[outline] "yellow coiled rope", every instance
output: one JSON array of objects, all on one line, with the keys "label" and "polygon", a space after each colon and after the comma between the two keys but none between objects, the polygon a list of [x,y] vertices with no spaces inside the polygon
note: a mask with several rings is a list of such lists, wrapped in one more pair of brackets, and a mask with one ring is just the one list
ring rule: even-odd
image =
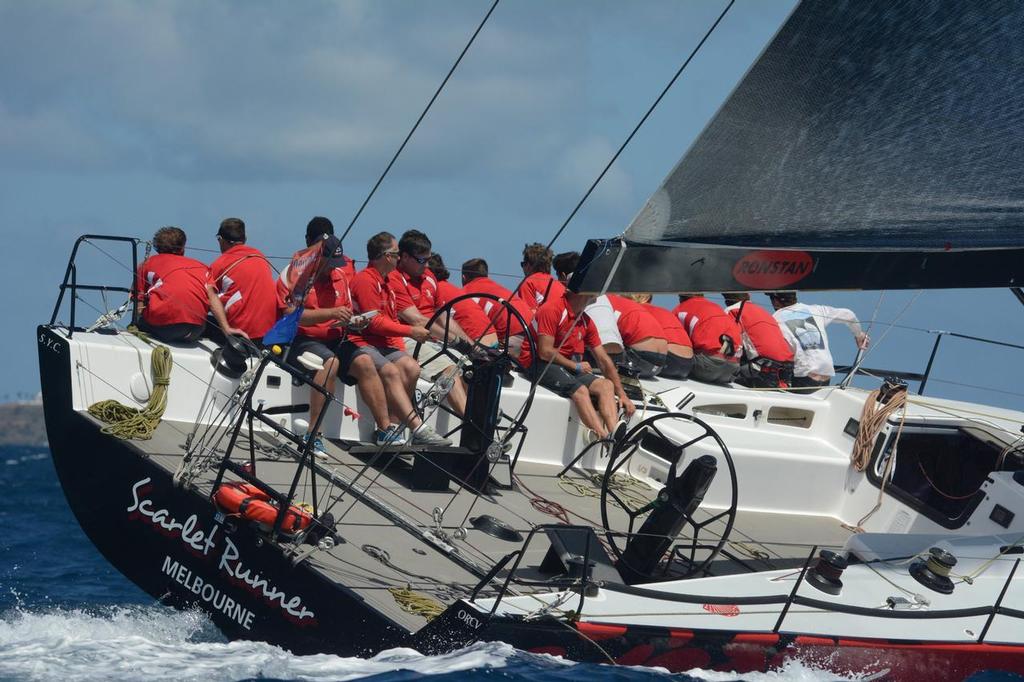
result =
[{"label": "yellow coiled rope", "polygon": [[123,439],[147,440],[151,438],[161,419],[167,404],[167,389],[173,364],[170,348],[160,345],[155,345],[151,356],[151,368],[154,386],[147,405],[142,409],[126,406],[115,400],[106,400],[95,403],[88,408],[89,414],[107,424],[101,432]]},{"label": "yellow coiled rope", "polygon": [[399,607],[410,613],[421,616],[430,621],[442,613],[446,609],[443,605],[427,596],[416,592],[409,587],[403,588],[392,587],[387,589],[392,595]]}]

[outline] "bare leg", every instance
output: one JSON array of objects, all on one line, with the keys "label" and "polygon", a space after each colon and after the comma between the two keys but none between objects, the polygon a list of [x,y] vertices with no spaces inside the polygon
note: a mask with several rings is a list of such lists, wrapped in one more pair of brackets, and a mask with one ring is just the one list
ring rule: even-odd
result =
[{"label": "bare leg", "polygon": [[411,397],[411,393],[407,390],[402,369],[396,363],[388,362],[378,371],[385,390],[390,416],[391,424],[403,424],[415,429],[423,422],[413,408]]},{"label": "bare leg", "polygon": [[460,374],[456,377],[450,392],[447,397],[447,402],[452,409],[460,418],[464,417],[467,400],[467,389],[464,380]]},{"label": "bare leg", "polygon": [[594,431],[599,438],[607,438],[609,433],[594,408],[587,387],[581,386],[572,394],[571,399],[576,408],[582,423]]},{"label": "bare leg", "polygon": [[[330,393],[334,393],[336,374],[338,362],[336,357],[332,357],[324,362],[324,367],[315,374],[313,379],[314,383],[323,387]],[[311,434],[316,427],[318,419],[323,409],[326,402],[326,397],[318,391],[311,389],[310,396],[310,417],[309,430]]]},{"label": "bare leg", "polygon": [[372,359],[366,355],[360,355],[352,361],[349,370],[349,375],[357,381],[359,391],[362,398],[369,408],[374,419],[377,429],[386,430],[390,423],[386,396],[383,384]]},{"label": "bare leg", "polygon": [[618,421],[618,412],[615,400],[614,386],[610,380],[600,378],[593,382],[589,388],[589,392],[597,398],[598,406],[598,410],[609,434],[613,431]]}]

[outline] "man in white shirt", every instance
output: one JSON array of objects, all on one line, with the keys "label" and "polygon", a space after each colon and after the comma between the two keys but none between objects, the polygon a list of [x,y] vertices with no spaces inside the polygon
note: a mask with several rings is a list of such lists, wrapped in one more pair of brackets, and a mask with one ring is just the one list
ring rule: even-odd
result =
[{"label": "man in white shirt", "polygon": [[828,385],[835,373],[826,330],[827,325],[833,322],[843,322],[853,334],[859,349],[866,349],[871,339],[864,333],[854,312],[849,309],[799,303],[795,292],[771,292],[769,296],[775,309],[774,317],[778,320],[782,333],[794,351],[794,388],[814,388]]}]

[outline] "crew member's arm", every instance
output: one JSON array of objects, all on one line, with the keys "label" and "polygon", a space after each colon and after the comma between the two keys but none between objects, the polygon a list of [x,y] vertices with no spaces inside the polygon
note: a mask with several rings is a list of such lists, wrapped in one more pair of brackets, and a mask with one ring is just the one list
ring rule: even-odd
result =
[{"label": "crew member's arm", "polygon": [[549,362],[564,368],[572,374],[592,372],[589,363],[584,362],[577,363],[565,357],[555,349],[554,342],[554,337],[546,334],[537,334],[536,338],[537,344],[537,352],[540,360],[546,363]]},{"label": "crew member's arm", "polygon": [[[303,310],[299,323],[303,326],[313,326],[328,321],[336,321],[345,324],[351,319],[353,312],[351,308],[346,306],[338,306],[329,308],[309,309],[307,308]],[[294,311],[294,305],[286,311],[289,313]]]},{"label": "crew member's arm", "polygon": [[[428,320],[416,306],[408,306],[398,312],[398,316],[401,321],[409,325],[419,327],[426,327]],[[448,325],[449,336],[448,341],[453,342],[459,339],[469,341],[468,337],[451,315]],[[429,328],[435,338],[440,339],[445,338],[445,325],[443,320],[439,319]]]},{"label": "crew member's arm", "polygon": [[249,338],[247,334],[240,329],[230,326],[226,316],[226,312],[214,286],[208,281],[205,286],[209,304],[210,311],[220,327],[226,335],[237,335]]},{"label": "crew member's arm", "polygon": [[604,377],[612,381],[616,395],[627,419],[631,417],[634,413],[636,408],[632,401],[626,394],[623,388],[614,363],[601,344],[588,348],[596,360]]},{"label": "crew member's arm", "polygon": [[841,322],[849,328],[855,339],[858,348],[863,350],[868,348],[870,342],[870,338],[862,329],[858,319],[852,310],[844,308],[835,308],[827,306],[821,306],[823,316],[827,324],[836,321]]}]

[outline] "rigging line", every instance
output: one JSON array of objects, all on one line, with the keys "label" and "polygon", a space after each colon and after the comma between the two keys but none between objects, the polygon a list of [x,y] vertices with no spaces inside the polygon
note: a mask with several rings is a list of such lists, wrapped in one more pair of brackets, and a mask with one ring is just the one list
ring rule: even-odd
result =
[{"label": "rigging line", "polygon": [[736,0],[731,0],[686,59],[631,132],[615,153],[563,223],[546,247],[550,249],[615,162],[671,88],[717,27]]},{"label": "rigging line", "polygon": [[350,231],[396,161],[454,72],[497,6],[500,0],[495,0],[474,32],[432,97],[382,173],[350,222],[340,239],[343,241]]}]

